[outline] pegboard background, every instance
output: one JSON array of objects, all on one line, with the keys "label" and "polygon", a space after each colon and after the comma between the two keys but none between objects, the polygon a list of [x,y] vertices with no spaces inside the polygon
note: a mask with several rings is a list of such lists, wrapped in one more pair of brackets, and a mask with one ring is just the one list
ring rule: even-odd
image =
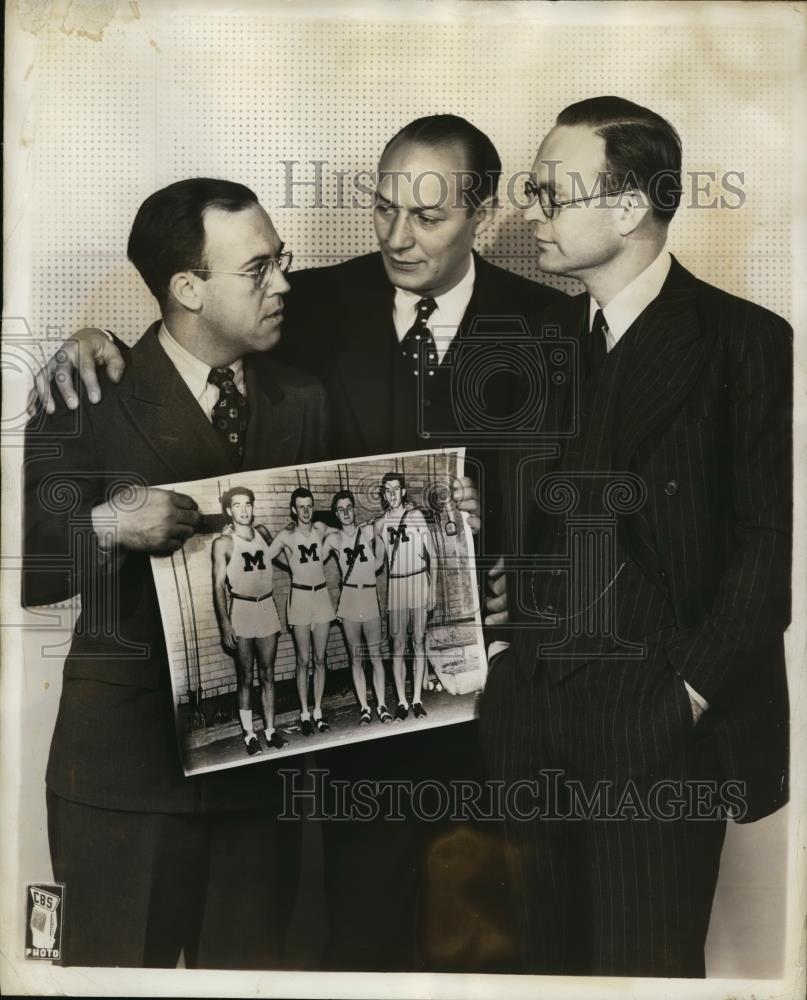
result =
[{"label": "pegboard background", "polygon": [[[422,24],[409,17],[415,3],[355,3],[345,15],[297,19],[306,2],[276,6],[265,0],[250,15],[214,14],[222,0],[92,0],[20,0],[7,6],[9,19],[24,18],[21,31],[9,33],[7,68],[6,200],[5,313],[26,319],[34,336],[56,343],[79,325],[101,322],[132,341],[156,317],[156,305],[125,258],[126,237],[136,209],[151,191],[182,177],[207,173],[242,181],[255,189],[302,266],[331,263],[376,248],[369,211],[335,207],[334,171],[372,170],[388,136],[414,117],[433,112],[462,113],[490,135],[499,150],[506,175],[529,168],[541,138],[562,106],[595,93],[616,93],[647,105],[671,119],[683,137],[685,170],[741,171],[747,200],[741,209],[681,209],[671,228],[670,247],[698,276],[794,319],[793,296],[804,290],[791,282],[793,207],[805,185],[792,166],[803,144],[805,117],[793,114],[797,86],[803,85],[803,33],[799,4],[663,4],[662,21],[656,4],[457,4],[450,17],[434,17],[447,3],[423,4]],[[728,829],[707,949],[709,976],[771,978],[783,974],[785,952],[787,887],[803,880],[787,866],[799,813],[786,810],[758,823]],[[19,772],[19,787],[9,781],[3,803],[8,826],[25,832],[15,843],[19,861],[3,913],[9,941],[23,941],[18,886],[50,877],[43,774],[61,687],[61,656],[42,648],[71,634],[67,613],[57,634],[29,611],[18,639],[4,662],[20,667],[1,673],[6,693],[14,681],[7,734]],[[481,252],[522,274],[539,279],[527,227],[514,211],[505,210],[479,243]],[[325,160],[324,208],[310,208],[311,188],[297,188],[299,208],[284,208],[284,160],[296,161],[299,180],[313,179],[312,160]],[[15,529],[19,475],[4,470],[5,527]],[[798,678],[805,630],[791,633],[791,678]],[[29,992],[52,990],[53,968],[40,966],[43,977]],[[93,7],[98,24],[83,28],[75,11]],[[17,613],[15,575],[11,611]]]},{"label": "pegboard background", "polygon": [[[376,248],[369,208],[350,208],[349,181],[342,181],[347,205],[337,208],[338,172],[372,171],[385,141],[406,122],[425,113],[450,112],[464,115],[489,134],[500,151],[506,178],[529,168],[541,138],[565,104],[596,93],[616,93],[648,105],[669,118],[683,135],[685,171],[740,171],[747,200],[741,208],[692,208],[679,212],[671,231],[670,247],[698,276],[791,317],[791,77],[797,52],[776,24],[658,26],[638,24],[484,23],[471,19],[435,23],[283,20],[275,12],[260,16],[171,16],[112,22],[99,42],[51,30],[40,36],[31,124],[30,189],[31,241],[29,321],[35,336],[56,339],[84,324],[103,324],[133,341],[154,317],[157,307],[124,256],[128,231],[138,205],[154,189],[189,175],[214,175],[242,181],[255,190],[301,266],[331,263]],[[506,206],[478,244],[481,252],[513,270],[539,280],[529,231],[517,210]],[[313,184],[317,160],[322,162],[322,199],[318,208]],[[285,174],[291,168],[295,182],[290,208]],[[556,286],[575,291],[573,281],[553,278]],[[724,189],[711,186],[706,202]]]}]

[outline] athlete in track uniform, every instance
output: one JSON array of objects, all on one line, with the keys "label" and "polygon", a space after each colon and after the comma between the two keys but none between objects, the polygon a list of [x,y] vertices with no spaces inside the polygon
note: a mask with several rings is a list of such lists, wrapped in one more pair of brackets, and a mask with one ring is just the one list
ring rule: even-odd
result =
[{"label": "athlete in track uniform", "polygon": [[325,537],[325,551],[337,559],[341,575],[341,591],[336,614],[341,621],[348,647],[354,683],[360,704],[360,724],[368,725],[372,718],[367,699],[367,688],[363,664],[362,633],[366,643],[373,669],[373,684],[377,702],[378,717],[383,722],[391,722],[392,718],[385,705],[385,676],[381,650],[382,633],[380,608],[377,589],[377,574],[383,566],[384,556],[383,548],[377,544],[371,524],[355,525],[355,497],[349,490],[342,490],[333,495],[331,507],[342,525],[341,529],[328,531]]},{"label": "athlete in track uniform", "polygon": [[257,659],[265,726],[264,735],[269,749],[279,749],[288,742],[274,729],[274,668],[280,623],[273,595],[273,567],[268,553],[273,540],[264,525],[254,525],[254,493],[245,487],[233,487],[221,497],[222,509],[231,522],[233,530],[214,539],[211,553],[212,561],[214,604],[223,644],[234,653],[237,677],[237,701],[246,749],[251,756],[261,751],[254,729],[251,702],[253,663]]},{"label": "athlete in track uniform", "polygon": [[[320,732],[328,732],[329,726],[323,717],[321,704],[325,686],[325,655],[331,621],[336,617],[326,584],[323,565],[326,555],[323,549],[325,525],[313,522],[314,500],[310,491],[301,487],[294,490],[290,499],[290,514],[296,526],[279,531],[269,550],[269,557],[273,558],[285,551],[292,580],[287,603],[287,623],[293,631],[297,655],[296,678],[301,707],[301,728],[303,735],[311,736],[315,727]],[[313,727],[308,705],[308,676],[313,652],[314,691]]]},{"label": "athlete in track uniform", "polygon": [[405,693],[405,667],[404,658],[407,631],[411,628],[414,655],[412,712],[416,719],[427,715],[422,703],[422,690],[426,669],[425,636],[430,600],[430,569],[434,554],[431,534],[422,511],[405,506],[406,488],[402,474],[391,472],[382,477],[382,503],[385,513],[374,521],[375,534],[382,539],[386,552],[388,580],[387,600],[393,656],[393,671],[399,703],[395,715],[396,720],[406,720],[409,708]]}]

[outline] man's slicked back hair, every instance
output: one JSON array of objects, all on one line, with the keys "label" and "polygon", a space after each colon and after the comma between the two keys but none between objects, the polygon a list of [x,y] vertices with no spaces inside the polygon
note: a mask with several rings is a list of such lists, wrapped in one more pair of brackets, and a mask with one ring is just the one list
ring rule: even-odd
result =
[{"label": "man's slicked back hair", "polygon": [[680,138],[674,127],[660,115],[626,99],[614,96],[601,96],[583,100],[565,108],[556,119],[557,126],[588,126],[605,141],[606,168],[609,174],[608,191],[619,191],[634,186],[644,193],[652,206],[654,214],[661,222],[669,223],[680,203],[682,146]]},{"label": "man's slicked back hair", "polygon": [[388,141],[381,155],[381,160],[392,146],[405,142],[438,148],[458,146],[462,149],[465,160],[461,179],[464,206],[473,210],[486,200],[495,198],[502,170],[500,157],[490,138],[483,132],[464,118],[451,114],[438,114],[419,118],[406,125]]}]

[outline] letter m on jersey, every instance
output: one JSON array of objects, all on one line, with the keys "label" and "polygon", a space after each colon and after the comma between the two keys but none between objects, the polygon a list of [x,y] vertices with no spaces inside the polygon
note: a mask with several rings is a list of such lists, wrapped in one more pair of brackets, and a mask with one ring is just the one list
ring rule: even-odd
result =
[{"label": "letter m on jersey", "polygon": [[396,540],[399,539],[402,544],[410,541],[408,534],[407,536],[406,526],[402,525],[397,529],[393,527],[387,527],[390,544],[396,544]]},{"label": "letter m on jersey", "polygon": [[368,560],[365,551],[365,547],[363,543],[359,543],[353,548],[345,545],[344,550],[349,568],[357,559],[361,562],[366,563]]},{"label": "letter m on jersey", "polygon": [[319,561],[317,542],[313,542],[309,547],[298,543],[298,547],[300,558],[300,564],[306,564],[309,560],[314,561]]},{"label": "letter m on jersey", "polygon": [[264,554],[264,550],[260,549],[253,553],[246,551],[242,552],[244,563],[244,572],[252,572],[254,567],[260,570],[265,570]]}]

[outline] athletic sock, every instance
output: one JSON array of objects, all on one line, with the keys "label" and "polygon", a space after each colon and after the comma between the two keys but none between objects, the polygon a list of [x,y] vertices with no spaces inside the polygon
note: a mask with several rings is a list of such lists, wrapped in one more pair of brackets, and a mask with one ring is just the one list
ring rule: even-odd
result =
[{"label": "athletic sock", "polygon": [[239,710],[239,715],[242,727],[245,737],[247,737],[254,734],[253,715],[251,710]]},{"label": "athletic sock", "polygon": [[313,713],[313,717],[315,721],[318,721],[322,719],[322,713],[321,709],[314,709]]},{"label": "athletic sock", "polygon": [[305,711],[301,711],[301,713],[300,717],[302,721],[305,721],[310,719],[310,715],[307,709]]}]

